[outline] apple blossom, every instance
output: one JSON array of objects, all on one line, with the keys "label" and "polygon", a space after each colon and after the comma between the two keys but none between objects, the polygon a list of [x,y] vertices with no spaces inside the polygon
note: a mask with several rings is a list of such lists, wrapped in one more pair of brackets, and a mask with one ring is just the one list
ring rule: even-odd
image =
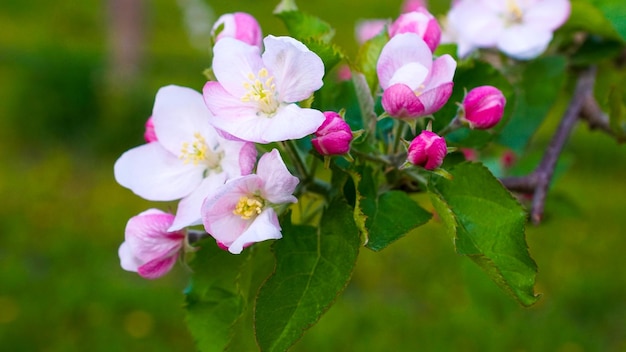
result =
[{"label": "apple blossom", "polygon": [[427,1],[425,0],[405,0],[402,5],[402,10],[401,8],[402,13],[405,13],[415,11],[421,8],[427,8]]},{"label": "apple blossom", "polygon": [[476,48],[491,48],[496,47],[506,54],[514,58],[524,60],[531,59],[543,53],[552,39],[553,32],[565,22],[569,16],[571,6],[569,0],[529,0],[525,1],[515,0],[461,0],[454,3],[447,17],[447,23],[459,42],[463,43],[463,50],[459,45],[459,56],[463,57]]},{"label": "apple blossom", "polygon": [[189,88],[174,86],[167,86],[160,89],[156,96],[151,120],[154,126],[156,141],[133,148],[123,154],[115,163],[114,172],[117,182],[147,200],[160,201],[169,201],[183,198],[179,204],[176,217],[171,230],[175,230],[187,226],[200,223],[200,211],[203,200],[210,191],[223,184],[227,179],[251,173],[256,159],[256,150],[254,144],[224,139],[209,123],[210,113],[205,105],[201,94]]},{"label": "apple blossom", "polygon": [[308,98],[323,85],[324,66],[321,59],[300,42],[290,37],[275,37],[270,35],[264,39],[265,51],[262,56],[258,48],[230,38],[221,39],[214,47],[213,71],[218,81],[206,82],[203,91],[205,102],[212,114],[209,120],[212,125],[238,139],[260,143],[267,143],[301,138],[314,132],[325,121],[321,111],[300,107],[295,103]]},{"label": "apple blossom", "polygon": [[174,221],[174,215],[155,209],[149,209],[130,219],[127,223],[125,231],[125,240],[119,248],[118,252],[121,266],[124,270],[136,272],[141,276],[148,279],[154,279],[162,276],[171,270],[185,244],[186,235],[184,231],[169,231],[168,229]]},{"label": "apple blossom", "polygon": [[350,143],[353,137],[353,135],[349,125],[345,121],[340,114],[332,111],[324,112],[325,120],[316,133],[314,134],[317,136],[310,141],[314,147],[320,154],[325,156],[332,155],[339,155],[346,154],[350,148]]},{"label": "apple blossom", "polygon": [[389,34],[391,38],[402,33],[414,33],[420,36],[426,43],[433,53],[439,44],[441,37],[441,29],[435,17],[424,7],[420,7],[414,11],[404,13],[395,20],[389,28]]},{"label": "apple blossom", "polygon": [[453,84],[452,80],[456,67],[456,62],[451,56],[446,54],[433,61],[432,53],[422,38],[414,33],[403,33],[395,36],[384,46],[377,63],[377,72],[380,84],[383,89],[382,105],[384,109],[390,116],[409,120],[429,115],[440,109],[448,100],[452,92]]},{"label": "apple blossom", "polygon": [[407,156],[407,161],[415,165],[421,166],[428,170],[433,170],[441,166],[447,153],[447,146],[444,138],[441,137],[435,133],[424,129],[417,137],[415,137],[409,146]]},{"label": "apple blossom", "polygon": [[281,230],[274,207],[286,203],[294,203],[298,200],[292,195],[299,181],[297,177],[290,174],[277,150],[273,150],[263,155],[259,161],[256,173],[232,179],[207,198],[202,207],[202,217],[205,229],[210,235],[214,237],[220,246],[225,247],[233,254],[238,254],[247,246],[254,243],[270,239],[278,239],[282,237]]},{"label": "apple blossom", "polygon": [[502,118],[504,111],[506,100],[502,92],[498,89],[492,86],[481,86],[473,89],[468,92],[463,101],[459,115],[462,120],[469,124],[470,128],[475,129],[488,129],[496,125]]},{"label": "apple blossom", "polygon": [[251,45],[262,48],[262,31],[256,19],[250,14],[242,12],[235,12],[220,16],[213,26],[211,35],[215,38],[215,42],[227,37],[236,39]]}]

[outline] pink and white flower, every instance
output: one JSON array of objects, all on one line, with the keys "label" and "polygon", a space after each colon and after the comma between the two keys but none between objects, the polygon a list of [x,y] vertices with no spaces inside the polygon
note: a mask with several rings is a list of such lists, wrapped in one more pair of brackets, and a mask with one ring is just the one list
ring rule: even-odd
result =
[{"label": "pink and white flower", "polygon": [[452,92],[453,84],[452,80],[456,67],[456,62],[451,56],[446,54],[433,61],[432,53],[422,38],[415,33],[402,33],[392,38],[384,47],[377,63],[377,72],[380,84],[383,89],[382,105],[384,109],[390,116],[409,120],[429,115],[440,109],[448,100]]},{"label": "pink and white flower", "polygon": [[125,240],[119,248],[118,252],[121,266],[124,270],[136,272],[141,276],[148,279],[154,279],[162,276],[171,270],[185,244],[186,235],[184,231],[176,231],[170,232],[168,229],[174,221],[174,215],[163,212],[157,209],[149,209],[130,219],[126,225],[125,234]]},{"label": "pink and white flower", "polygon": [[433,170],[441,166],[445,157],[447,154],[447,146],[444,138],[431,131],[424,130],[410,143],[407,155],[407,161],[415,165],[421,166],[428,170]]},{"label": "pink and white flower", "polygon": [[147,143],[158,141],[154,130],[154,124],[151,116],[146,122],[145,126],[144,138]]},{"label": "pink and white flower", "polygon": [[233,254],[238,254],[247,246],[254,243],[270,239],[278,239],[282,237],[280,224],[274,207],[284,204],[298,202],[293,193],[300,180],[289,173],[278,151],[275,149],[263,155],[259,161],[256,173],[233,179],[228,182],[206,199],[202,209],[202,216],[205,230],[214,237],[220,246],[225,247]]},{"label": "pink and white flower", "polygon": [[229,38],[221,39],[214,48],[213,70],[218,82],[211,81],[206,83],[203,90],[205,102],[211,112],[210,123],[216,128],[224,131],[234,137],[242,140],[260,143],[267,143],[301,138],[315,132],[324,120],[323,113],[317,110],[299,107],[296,103],[308,98],[323,85],[324,66],[320,58],[297,40],[287,37],[276,37],[269,35],[264,40],[265,51],[261,54],[258,47],[248,45],[240,41]]},{"label": "pink and white flower", "polygon": [[447,24],[459,42],[463,43],[463,51],[459,46],[459,56],[464,57],[474,48],[497,48],[506,54],[514,58],[524,60],[535,58],[545,51],[553,36],[553,32],[565,22],[569,16],[571,6],[569,0],[460,0],[455,3],[447,16]]},{"label": "pink and white flower", "polygon": [[235,12],[220,16],[213,26],[211,34],[215,41],[216,42],[224,38],[233,38],[257,47],[262,48],[262,31],[258,22],[252,15],[242,12]]},{"label": "pink and white flower", "polygon": [[178,86],[167,86],[160,89],[156,96],[151,120],[154,127],[155,141],[131,149],[123,154],[115,163],[114,172],[117,182],[143,198],[155,201],[168,201],[181,199],[171,230],[176,230],[187,226],[201,223],[200,209],[203,201],[209,192],[222,185],[227,179],[247,174],[252,171],[256,158],[256,149],[252,143],[228,140],[221,137],[209,123],[210,113],[207,109],[201,94],[192,89]]},{"label": "pink and white flower", "polygon": [[439,44],[441,37],[441,29],[436,18],[424,7],[420,7],[414,11],[404,13],[397,18],[392,24],[389,29],[389,34],[391,38],[402,33],[414,33],[420,36],[426,43],[431,51],[433,53]]},{"label": "pink and white flower", "polygon": [[402,5],[401,12],[404,13],[415,11],[420,9],[421,8],[427,8],[427,1],[425,0],[405,0]]}]

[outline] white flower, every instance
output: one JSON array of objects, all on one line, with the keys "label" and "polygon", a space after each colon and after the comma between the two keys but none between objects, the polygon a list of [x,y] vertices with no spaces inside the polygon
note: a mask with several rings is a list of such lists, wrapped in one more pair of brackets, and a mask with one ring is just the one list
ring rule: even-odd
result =
[{"label": "white flower", "polygon": [[278,239],[282,237],[281,230],[276,213],[273,206],[289,203],[294,203],[298,200],[292,195],[299,181],[298,179],[289,173],[278,151],[275,149],[263,155],[259,161],[256,174],[246,175],[229,181],[213,194],[207,198],[202,208],[202,216],[205,230],[217,240],[218,244],[227,248],[232,254],[238,254],[247,246],[254,243],[270,239]]},{"label": "white flower", "polygon": [[315,132],[325,119],[321,111],[300,107],[295,103],[308,98],[323,85],[324,66],[320,58],[301,43],[292,38],[268,36],[264,40],[265,52],[261,55],[258,48],[231,38],[223,38],[214,46],[213,70],[218,82],[211,81],[206,83],[203,93],[206,104],[213,115],[209,118],[212,125],[241,140],[262,143],[298,139]]},{"label": "white flower", "polygon": [[152,117],[156,141],[136,147],[124,153],[115,163],[114,172],[117,182],[147,200],[160,201],[168,201],[182,199],[178,207],[176,218],[170,230],[176,230],[191,225],[200,223],[200,211],[203,200],[210,192],[223,184],[227,179],[247,174],[252,171],[256,157],[254,144],[223,139],[208,122],[211,115],[205,105],[201,94],[189,88],[174,86],[160,88],[156,96]]},{"label": "white flower", "polygon": [[463,57],[476,48],[490,48],[495,47],[511,57],[524,60],[533,58],[543,53],[552,39],[553,32],[565,22],[569,16],[570,10],[570,0],[460,0],[455,3],[447,16],[447,32],[454,37],[459,44],[459,56]]}]

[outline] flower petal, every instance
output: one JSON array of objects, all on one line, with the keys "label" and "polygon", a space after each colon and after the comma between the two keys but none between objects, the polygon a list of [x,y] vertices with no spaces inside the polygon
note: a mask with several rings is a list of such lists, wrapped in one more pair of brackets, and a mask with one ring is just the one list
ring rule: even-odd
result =
[{"label": "flower petal", "polygon": [[428,115],[424,113],[425,108],[420,99],[415,94],[411,88],[403,84],[396,84],[387,88],[383,93],[382,100],[381,102],[384,110],[391,116],[399,118],[415,118]]},{"label": "flower petal", "polygon": [[133,217],[128,221],[125,231],[125,242],[128,246],[130,250],[137,259],[144,263],[177,251],[182,247],[182,242],[185,236],[182,232],[168,232],[168,229],[171,225],[174,219],[172,214],[167,213],[156,210],[156,213],[143,213]]},{"label": "flower petal", "polygon": [[171,255],[154,259],[142,265],[138,268],[137,273],[144,278],[149,279],[155,279],[160,277],[164,275],[170,271],[176,262],[178,256],[176,252]]},{"label": "flower petal", "polygon": [[299,182],[298,178],[290,174],[278,151],[274,148],[272,151],[263,155],[259,161],[257,168],[257,175],[264,181],[262,197],[275,204],[290,203],[294,203],[298,200],[292,195],[296,187]]},{"label": "flower petal", "polygon": [[244,247],[252,243],[255,243],[271,239],[278,239],[282,238],[281,229],[276,213],[272,208],[268,208],[256,217],[252,223],[228,248],[229,251],[234,254],[240,254]]},{"label": "flower petal", "polygon": [[116,162],[114,166],[114,173],[116,181],[121,185],[131,190],[136,194],[145,199],[155,201],[166,201],[178,199],[184,197],[194,190],[202,180],[204,168],[190,164],[185,164],[178,158],[162,147],[160,143],[155,142],[139,146],[124,153]]},{"label": "flower petal", "polygon": [[391,80],[397,70],[410,63],[417,63],[424,67],[429,71],[432,64],[432,53],[421,37],[413,33],[403,33],[395,36],[384,46],[377,63],[377,72],[381,87],[385,89],[392,85]]},{"label": "flower petal", "polygon": [[226,173],[221,173],[219,174],[213,174],[203,180],[201,184],[190,194],[179,202],[177,209],[176,216],[173,223],[168,229],[168,231],[176,231],[188,226],[190,226],[202,224],[202,206],[206,198],[224,184],[226,180]]},{"label": "flower petal", "polygon": [[423,116],[432,114],[442,108],[446,103],[449,99],[452,93],[453,89],[453,83],[451,82],[441,84],[441,85],[437,87],[424,92],[419,97],[419,99],[422,103],[425,108],[423,112]]},{"label": "flower petal", "polygon": [[546,49],[552,38],[552,32],[548,30],[543,30],[524,25],[512,26],[503,31],[498,40],[498,47],[501,51],[510,56],[517,59],[524,60],[532,59],[542,54]]},{"label": "flower petal", "polygon": [[524,22],[530,24],[534,27],[544,29],[549,31],[553,31],[565,23],[569,16],[570,15],[571,7],[570,1],[566,0],[545,0],[543,1],[538,1],[531,6],[529,6],[524,14]]},{"label": "flower petal", "polygon": [[162,88],[157,92],[154,105],[152,119],[154,126],[155,133],[159,142],[169,151],[175,155],[179,155],[184,142],[192,142],[195,133],[199,133],[206,138],[214,138],[215,132],[209,124],[210,113],[205,104],[202,95],[198,92],[189,88],[170,85]]},{"label": "flower petal", "polygon": [[243,97],[247,92],[244,83],[248,82],[250,74],[257,75],[259,71],[264,67],[258,47],[250,45],[232,38],[223,38],[217,42],[214,48],[214,55],[212,68],[217,79],[227,92],[239,99]]},{"label": "flower petal", "polygon": [[120,259],[120,265],[124,270],[133,272],[137,272],[138,268],[143,263],[138,258],[134,256],[127,242],[123,242],[120,246],[118,250],[118,255]]},{"label": "flower petal", "polygon": [[262,60],[271,73],[275,78],[275,82],[279,95],[278,99],[282,102],[291,103],[301,101],[308,98],[323,85],[324,67],[322,60],[316,54],[309,50],[306,46],[294,39],[289,37],[276,37],[269,35],[264,39],[265,51],[262,56]]}]

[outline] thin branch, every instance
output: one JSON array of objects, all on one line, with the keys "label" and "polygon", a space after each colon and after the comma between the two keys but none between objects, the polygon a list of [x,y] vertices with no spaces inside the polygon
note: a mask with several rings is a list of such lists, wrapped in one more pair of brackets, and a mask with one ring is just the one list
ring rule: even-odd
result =
[{"label": "thin branch", "polygon": [[582,110],[587,97],[592,94],[595,81],[596,67],[591,67],[580,73],[574,93],[569,105],[550,143],[547,148],[543,158],[538,166],[531,174],[520,177],[513,177],[503,178],[501,181],[509,190],[533,194],[531,214],[531,219],[535,225],[540,223],[544,212],[545,201],[550,183],[560,154]]},{"label": "thin branch", "polygon": [[592,93],[590,93],[584,100],[582,109],[580,114],[580,118],[584,120],[588,123],[590,129],[595,130],[599,130],[617,139],[620,143],[625,141],[619,137],[611,127],[610,124],[609,116],[602,111]]}]

